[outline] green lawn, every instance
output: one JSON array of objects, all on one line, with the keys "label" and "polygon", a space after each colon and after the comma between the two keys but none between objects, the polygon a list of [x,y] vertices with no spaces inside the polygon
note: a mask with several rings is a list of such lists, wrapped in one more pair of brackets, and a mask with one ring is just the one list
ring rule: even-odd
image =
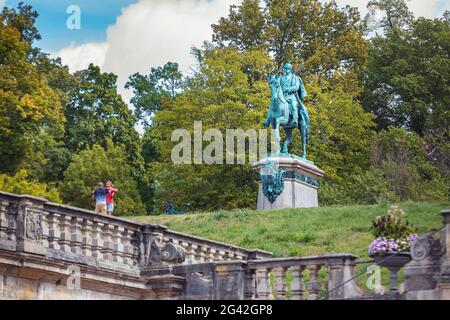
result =
[{"label": "green lawn", "polygon": [[[385,214],[389,207],[385,205],[357,205],[353,206],[334,206],[306,209],[292,209],[264,212],[251,210],[219,211],[208,213],[199,213],[175,216],[166,215],[154,216],[126,217],[128,219],[143,223],[162,224],[174,230],[232,244],[246,248],[255,248],[270,251],[277,257],[312,255],[330,253],[352,253],[358,255],[362,260],[368,259],[367,248],[373,238],[370,232],[371,221],[377,216]],[[443,225],[439,211],[450,207],[450,202],[408,202],[397,204],[404,210],[409,221],[418,227],[419,233],[423,233]],[[382,281],[385,286],[389,283],[387,271],[383,270]],[[360,285],[364,284],[366,276],[362,276],[358,281]],[[359,265],[357,271],[363,270],[364,265]]]},{"label": "green lawn", "polygon": [[[130,217],[126,218],[143,223],[152,223],[165,225],[171,229],[248,248],[257,248],[273,252],[275,257],[311,255],[329,253],[346,252],[355,254],[363,258],[367,258],[367,247],[373,238],[369,231],[372,221],[376,216],[386,214],[388,206],[378,205],[357,205],[355,206],[333,206],[305,209],[291,209],[265,212],[249,210],[219,211],[208,213],[199,213],[174,216],[169,215]],[[438,211],[450,207],[450,202],[429,202],[423,203],[407,202],[398,204],[405,211],[406,215],[411,222],[418,227],[419,232],[426,232],[433,228],[442,226],[442,219]]]}]

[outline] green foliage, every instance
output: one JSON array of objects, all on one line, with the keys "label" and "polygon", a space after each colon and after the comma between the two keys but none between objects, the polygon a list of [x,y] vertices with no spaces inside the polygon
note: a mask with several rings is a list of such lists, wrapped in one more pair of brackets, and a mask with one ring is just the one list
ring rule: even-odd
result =
[{"label": "green foliage", "polygon": [[0,174],[0,190],[2,191],[19,194],[24,194],[46,198],[48,200],[54,202],[61,202],[60,195],[58,189],[51,185],[39,182],[31,178],[29,173],[25,170],[19,170],[14,176],[10,176],[5,174]]},{"label": "green foliage", "polygon": [[395,32],[389,30],[385,36],[376,36],[370,42],[368,66],[365,76],[364,104],[366,108],[377,116],[376,121],[380,129],[384,129],[391,125],[407,128],[422,136],[428,134],[439,136],[441,141],[449,141],[449,113],[448,102],[450,98],[450,88],[449,84],[450,64],[448,56],[448,50],[450,43],[450,24],[448,18],[442,18],[433,20],[422,18],[413,21],[403,29],[395,29]]},{"label": "green foliage", "polygon": [[[167,201],[178,207],[189,202],[194,208],[223,208],[250,207],[255,205],[255,193],[257,189],[257,178],[249,165],[175,165],[171,163],[171,150],[175,144],[171,140],[172,131],[179,128],[185,128],[193,132],[193,120],[202,120],[203,131],[211,128],[220,129],[224,136],[227,128],[260,129],[269,101],[267,86],[264,80],[249,82],[245,69],[261,70],[261,66],[271,65],[269,58],[260,52],[250,52],[243,54],[234,49],[216,49],[206,54],[200,66],[200,70],[196,77],[191,80],[186,90],[175,98],[173,103],[166,105],[159,111],[155,115],[150,133],[155,144],[161,163],[151,163],[151,170],[155,185],[155,202],[161,208],[161,201]],[[204,147],[209,143],[204,142]]]},{"label": "green foliage", "polygon": [[132,175],[132,169],[128,163],[126,156],[125,147],[121,145],[114,146],[112,142],[108,139],[106,150],[99,145],[94,145],[90,148],[82,151],[73,157],[73,160],[64,174],[64,179],[61,186],[61,195],[65,203],[76,206],[88,209],[94,209],[95,202],[91,197],[91,193],[96,188],[98,181],[104,181],[111,180],[119,191],[114,198],[117,204],[114,215],[142,215],[146,213],[145,207],[142,202],[139,193],[137,184]]},{"label": "green foliage", "polygon": [[117,76],[111,73],[102,73],[99,67],[90,64],[88,69],[82,70],[75,73],[77,80],[77,85],[72,92],[69,103],[65,108],[64,112],[67,120],[66,125],[65,143],[71,152],[78,152],[87,149],[96,144],[106,147],[106,143],[107,139],[111,139],[115,143],[123,144],[127,146],[126,151],[128,162],[132,168],[131,174],[136,178],[143,178],[144,166],[141,154],[141,147],[138,133],[135,129],[136,119],[132,112],[123,101],[121,97],[117,92],[117,85],[116,87]]},{"label": "green foliage", "polygon": [[418,201],[440,199],[448,199],[449,193],[448,176],[442,175],[439,169],[426,159],[426,154],[424,140],[415,134],[399,128],[391,127],[387,130],[380,132],[371,152],[370,160],[372,167],[382,172],[383,175],[389,184],[389,189],[401,200],[409,199]]},{"label": "green foliage", "polygon": [[57,93],[48,86],[45,76],[39,73],[33,62],[32,41],[39,38],[37,31],[33,25],[38,13],[31,10],[31,6],[19,5],[18,10],[4,8],[0,15],[0,143],[0,172],[13,174],[21,168],[29,168],[29,159],[45,162],[42,158],[42,149],[34,142],[42,136],[46,135],[58,137],[63,135],[63,120],[62,107]]},{"label": "green foliage", "polygon": [[164,99],[173,100],[183,86],[183,77],[179,69],[178,63],[168,62],[163,67],[151,68],[150,74],[145,76],[137,73],[129,77],[129,81],[125,84],[125,88],[133,90],[134,95],[131,101],[135,108],[135,112],[138,119],[147,126],[151,125],[149,122],[155,111],[160,109]]},{"label": "green foliage", "polygon": [[343,71],[355,71],[364,67],[367,57],[367,44],[363,37],[363,24],[356,8],[347,7],[340,9],[335,2],[328,2],[324,4],[317,0],[293,1],[289,0],[273,1],[264,1],[264,7],[259,5],[259,1],[251,0],[244,0],[240,6],[231,6],[228,17],[220,19],[218,23],[213,25],[213,42],[221,46],[226,45],[237,48],[241,51],[258,48],[263,48],[274,57],[276,66],[280,67],[284,62],[289,61],[295,66],[299,67],[307,75],[315,75],[322,79],[326,79],[337,76],[338,79]]},{"label": "green foliage", "polygon": [[[319,82],[315,81],[305,85],[309,96],[305,103],[309,111],[311,120],[311,133],[309,149],[310,158],[326,172],[327,181],[340,183],[349,176],[354,174],[358,170],[365,169],[369,166],[368,157],[371,144],[375,136],[373,129],[373,116],[365,111],[356,99],[357,93],[344,92],[344,84],[331,85],[326,81]],[[293,153],[300,154],[300,139],[296,138],[294,144]],[[361,140],[355,137],[363,137]]]},{"label": "green foliage", "polygon": [[374,220],[372,224],[371,231],[375,238],[381,237],[385,237],[388,239],[403,239],[418,231],[414,226],[411,225],[405,216],[404,210],[396,206],[392,206],[389,210],[387,215],[379,216]]}]

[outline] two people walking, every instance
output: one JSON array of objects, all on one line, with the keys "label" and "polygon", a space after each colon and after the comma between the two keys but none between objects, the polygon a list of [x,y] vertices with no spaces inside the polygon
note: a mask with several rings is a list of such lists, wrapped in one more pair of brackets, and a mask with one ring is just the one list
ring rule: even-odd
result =
[{"label": "two people walking", "polygon": [[92,192],[92,196],[96,201],[95,212],[99,214],[105,214],[109,216],[112,216],[114,208],[114,197],[118,190],[118,189],[113,188],[113,185],[111,181],[108,181],[105,188],[104,182],[99,182],[97,188]]}]

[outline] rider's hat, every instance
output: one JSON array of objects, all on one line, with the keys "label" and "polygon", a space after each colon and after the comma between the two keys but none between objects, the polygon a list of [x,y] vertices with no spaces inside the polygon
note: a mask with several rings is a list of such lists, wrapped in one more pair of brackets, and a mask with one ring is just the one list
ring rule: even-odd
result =
[{"label": "rider's hat", "polygon": [[289,63],[285,63],[284,66],[285,69],[289,69],[292,70],[292,65]]}]

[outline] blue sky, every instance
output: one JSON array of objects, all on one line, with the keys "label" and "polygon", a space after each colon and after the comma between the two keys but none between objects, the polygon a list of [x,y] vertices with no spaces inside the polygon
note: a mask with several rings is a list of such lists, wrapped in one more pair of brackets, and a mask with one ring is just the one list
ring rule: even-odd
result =
[{"label": "blue sky", "polygon": [[[106,40],[106,30],[108,26],[115,23],[116,17],[120,15],[122,9],[132,3],[137,2],[137,0],[102,0],[100,1],[86,0],[7,0],[7,5],[15,8],[20,1],[31,5],[37,10],[40,15],[37,21],[37,26],[43,38],[38,44],[47,51],[55,51],[68,46],[72,43],[80,44],[90,42],[101,42]],[[67,8],[71,5],[78,5],[81,9],[81,16],[82,26],[80,30],[69,30],[66,26],[66,21],[70,14],[66,13]]]}]

